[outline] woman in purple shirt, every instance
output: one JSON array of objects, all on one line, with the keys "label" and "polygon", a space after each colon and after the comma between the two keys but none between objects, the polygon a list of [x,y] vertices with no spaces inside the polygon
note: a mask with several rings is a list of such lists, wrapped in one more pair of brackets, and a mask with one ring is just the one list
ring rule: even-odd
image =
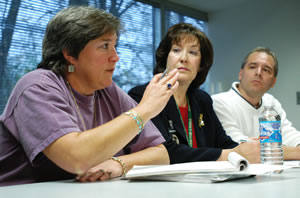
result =
[{"label": "woman in purple shirt", "polygon": [[16,85],[0,118],[0,185],[8,185],[75,178],[80,181],[89,181],[104,180],[124,175],[134,165],[157,164],[169,164],[169,155],[162,144],[165,140],[155,126],[149,120],[157,115],[164,107],[171,96],[178,86],[177,79],[177,71],[173,71],[166,77],[159,81],[161,74],[154,76],[145,92],[144,97],[138,105],[112,81],[112,77],[116,63],[119,59],[115,47],[120,27],[120,22],[117,18],[106,12],[92,7],[77,6],[64,9],[57,14],[48,24],[43,42],[43,53],[42,60],[37,69],[25,75]]}]

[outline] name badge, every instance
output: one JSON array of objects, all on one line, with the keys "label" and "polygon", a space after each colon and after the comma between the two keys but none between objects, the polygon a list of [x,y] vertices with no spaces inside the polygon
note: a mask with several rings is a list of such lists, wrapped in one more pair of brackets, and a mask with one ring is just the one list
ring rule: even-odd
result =
[{"label": "name badge", "polygon": [[171,136],[173,141],[175,141],[178,145],[180,143],[178,138],[175,133],[176,133],[176,131],[173,126],[173,121],[171,120],[169,120],[169,126],[168,131]]}]

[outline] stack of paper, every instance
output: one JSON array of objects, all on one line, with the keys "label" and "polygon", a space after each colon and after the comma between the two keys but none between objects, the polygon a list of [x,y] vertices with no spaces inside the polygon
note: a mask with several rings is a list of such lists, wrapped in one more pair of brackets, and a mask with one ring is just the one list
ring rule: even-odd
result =
[{"label": "stack of paper", "polygon": [[138,166],[134,166],[125,176],[126,179],[144,180],[160,180],[171,181],[194,182],[219,182],[228,180],[237,179],[273,172],[280,172],[285,169],[292,167],[290,166],[278,165],[256,164],[249,164],[247,160],[238,154],[234,152],[229,154],[228,161],[210,161],[196,162],[166,165]]}]

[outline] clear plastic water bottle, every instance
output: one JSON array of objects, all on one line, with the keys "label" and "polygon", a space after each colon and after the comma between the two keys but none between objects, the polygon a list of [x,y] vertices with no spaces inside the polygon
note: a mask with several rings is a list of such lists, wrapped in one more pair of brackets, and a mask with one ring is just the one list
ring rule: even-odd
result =
[{"label": "clear plastic water bottle", "polygon": [[283,155],[282,144],[281,123],[281,119],[279,115],[272,106],[268,106],[270,107],[265,107],[262,113],[259,118],[260,143],[261,163],[268,164],[283,165]]}]

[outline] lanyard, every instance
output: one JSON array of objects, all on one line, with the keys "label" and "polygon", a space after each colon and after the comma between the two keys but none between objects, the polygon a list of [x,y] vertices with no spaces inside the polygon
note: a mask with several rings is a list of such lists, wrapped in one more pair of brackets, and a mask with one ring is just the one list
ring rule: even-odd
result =
[{"label": "lanyard", "polygon": [[[188,133],[186,132],[185,135],[186,133],[186,137],[188,141],[189,146],[192,147],[193,147],[193,142],[192,127],[192,115],[190,106],[189,101],[187,96],[188,112]],[[176,102],[176,106],[178,110],[182,124],[185,131],[186,131],[186,129],[182,118],[180,110]]]}]

